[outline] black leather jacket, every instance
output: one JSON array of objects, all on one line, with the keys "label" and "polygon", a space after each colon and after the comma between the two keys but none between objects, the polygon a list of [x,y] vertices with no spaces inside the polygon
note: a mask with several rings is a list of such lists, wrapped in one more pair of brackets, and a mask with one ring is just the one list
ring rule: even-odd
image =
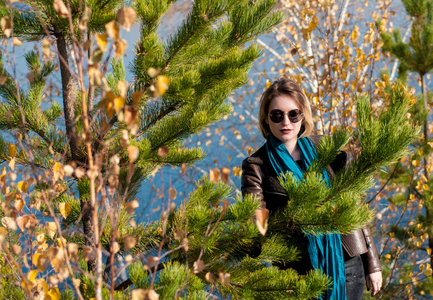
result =
[{"label": "black leather jacket", "polygon": [[[253,194],[265,203],[266,207],[271,213],[281,208],[285,207],[289,199],[288,195],[279,182],[276,174],[269,160],[265,146],[262,146],[259,150],[243,161],[242,168],[241,189],[243,195],[248,194]],[[346,256],[353,257],[360,254],[364,265],[364,271],[366,275],[383,270],[378,258],[370,230],[368,227],[360,229],[351,234],[341,236],[343,248]],[[341,152],[330,166],[327,167],[328,175],[331,177],[346,164],[347,156],[345,152]],[[309,136],[315,147],[320,140],[321,136]]]}]

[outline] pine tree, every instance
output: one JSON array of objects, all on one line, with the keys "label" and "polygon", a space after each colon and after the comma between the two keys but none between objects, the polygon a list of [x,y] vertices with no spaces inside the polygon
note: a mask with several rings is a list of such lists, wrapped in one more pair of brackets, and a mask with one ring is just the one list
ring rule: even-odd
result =
[{"label": "pine tree", "polygon": [[[413,154],[397,164],[389,179],[392,185],[400,187],[398,191],[389,190],[393,195],[387,199],[391,204],[404,210],[401,214],[408,222],[399,221],[386,229],[392,234],[391,242],[388,238],[387,243],[391,243],[394,238],[398,240],[398,247],[392,247],[390,252],[386,254],[386,261],[391,263],[387,270],[389,290],[389,295],[396,291],[391,287],[394,281],[406,282],[405,287],[409,295],[424,295],[430,292],[433,285],[430,266],[432,262],[433,234],[432,218],[433,214],[433,204],[430,191],[432,187],[430,158],[432,151],[430,135],[431,131],[429,120],[431,116],[429,105],[429,96],[426,79],[427,74],[433,69],[433,57],[432,53],[433,45],[433,1],[428,0],[418,1],[407,0],[402,2],[412,22],[411,35],[409,42],[404,44],[398,29],[391,34],[382,32],[381,36],[384,43],[383,50],[399,60],[399,79],[406,82],[408,71],[417,73],[421,84],[421,94],[417,99],[417,104],[411,112],[418,123],[423,125],[423,138],[415,141],[411,146],[417,150]],[[421,284],[414,281],[406,279],[414,277],[421,279]],[[402,272],[395,272],[401,267]],[[403,261],[401,257],[407,257]],[[401,263],[406,260],[406,264]],[[393,275],[396,279],[392,280]]]},{"label": "pine tree", "polygon": [[[9,164],[1,173],[3,227],[0,232],[4,253],[9,261],[24,265],[29,262],[20,251],[33,253],[28,274],[24,269],[4,284],[20,280],[22,288],[15,287],[15,295],[43,293],[52,297],[59,294],[59,283],[64,282],[61,292],[64,299],[105,298],[173,298],[204,299],[213,293],[237,299],[307,299],[316,297],[328,287],[329,279],[317,270],[300,277],[294,270],[280,270],[271,264],[296,260],[300,253],[287,237],[299,228],[317,235],[323,232],[348,232],[367,223],[371,214],[366,206],[355,206],[368,185],[370,176],[375,169],[399,158],[418,132],[405,117],[409,100],[404,90],[397,87],[385,98],[390,106],[377,119],[373,118],[367,98],[358,102],[359,129],[354,133],[363,151],[332,182],[330,188],[323,184],[318,175],[348,141],[348,134],[338,130],[332,138],[324,139],[318,150],[319,158],[299,184],[288,175],[284,184],[294,199],[281,215],[269,220],[269,234],[261,237],[253,218],[259,211],[259,203],[251,197],[231,199],[231,189],[223,184],[203,179],[183,204],[176,209],[171,205],[164,207],[159,221],[134,225],[135,196],[141,182],[149,177],[155,169],[163,165],[176,166],[193,163],[204,156],[202,149],[183,147],[183,140],[230,112],[231,107],[224,102],[230,92],[246,83],[248,70],[262,52],[255,44],[245,44],[282,20],[281,12],[272,11],[276,1],[267,0],[251,1],[194,1],[193,9],[177,32],[164,43],[157,35],[159,20],[173,1],[145,0],[134,2],[134,9],[141,23],[140,33],[131,70],[134,76],[133,84],[125,83],[126,71],[121,58],[125,44],[120,37],[118,26],[129,27],[132,11],[116,2],[88,2],[89,10],[79,1],[64,2],[57,1],[29,1],[26,7],[2,4],[2,28],[4,35],[29,40],[47,37],[42,43],[44,58],[32,51],[26,55],[30,82],[28,88],[22,88],[3,62],[0,69],[0,92],[1,98],[0,130],[16,132],[16,141],[1,139],[1,159]],[[63,107],[57,104],[46,107],[43,102],[49,76],[55,74],[55,65],[47,58],[51,57],[49,42],[56,45],[62,79]],[[130,279],[116,287],[117,266],[114,260],[123,255],[127,263]],[[29,245],[20,250],[11,236],[19,231],[12,229],[15,221]],[[15,184],[15,163],[24,166],[23,179]],[[290,221],[293,227],[278,231],[278,223]],[[258,256],[250,254],[257,241],[262,245]],[[41,212],[50,216],[51,220],[35,219]],[[82,224],[84,235],[77,234],[76,224]],[[65,126],[57,126],[64,110]],[[134,291],[121,290],[132,283]],[[102,257],[106,258],[106,273],[102,267]],[[23,210],[24,203],[29,203],[29,211]],[[86,63],[88,78],[83,76]],[[49,271],[50,286],[45,280]],[[305,207],[296,204],[305,200]],[[309,193],[313,188],[321,193]],[[74,54],[66,52],[74,48]]]},{"label": "pine tree", "polygon": [[[23,88],[2,61],[1,68],[1,130],[19,132],[18,151],[10,141],[1,140],[1,160],[10,162],[10,171],[14,171],[14,161],[31,169],[34,175],[44,170],[52,173],[50,178],[38,177],[36,185],[27,182],[31,187],[35,208],[51,214],[63,214],[63,230],[71,229],[78,221],[83,227],[84,236],[72,235],[71,241],[89,246],[96,251],[96,256],[81,254],[86,258],[88,271],[96,273],[96,297],[101,298],[102,248],[108,252],[107,261],[112,263],[119,239],[121,251],[128,252],[131,247],[138,253],[156,245],[157,228],[145,225],[131,226],[134,217],[124,211],[133,209],[137,202],[133,200],[142,181],[147,179],[156,168],[165,165],[179,166],[192,163],[203,158],[204,153],[200,148],[183,148],[183,140],[231,111],[231,107],[224,101],[231,92],[246,83],[248,70],[262,52],[255,44],[244,45],[282,21],[282,13],[273,10],[276,0],[244,1],[227,0],[213,1],[195,1],[191,12],[177,31],[165,43],[157,34],[160,20],[174,1],[144,0],[133,2],[133,10],[124,6],[123,1],[24,1],[24,5],[5,2],[0,3],[3,38],[12,38],[13,43],[42,40],[43,58],[36,52],[26,53],[30,82],[28,88]],[[135,58],[132,66],[133,84],[125,83],[126,71],[121,59],[126,45],[119,35],[119,24],[128,30],[136,15],[140,22],[140,38],[135,47]],[[50,59],[54,52],[58,59],[63,107],[55,103],[47,109],[43,102],[47,91],[46,79],[55,74],[55,65]],[[49,194],[53,177],[61,189],[76,188],[80,197],[74,197],[70,192]],[[111,213],[104,211],[95,192],[98,187],[108,191],[102,197],[110,202]],[[123,243],[125,237],[135,239],[132,243]],[[9,217],[10,211],[3,207],[4,213]],[[63,113],[64,125],[59,125]],[[27,188],[18,190],[26,194]]]}]

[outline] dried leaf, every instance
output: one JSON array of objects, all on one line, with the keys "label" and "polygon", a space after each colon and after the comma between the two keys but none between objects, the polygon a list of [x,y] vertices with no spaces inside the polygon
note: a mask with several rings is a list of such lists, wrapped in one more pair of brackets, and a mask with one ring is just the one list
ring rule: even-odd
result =
[{"label": "dried leaf", "polygon": [[42,42],[42,51],[45,56],[48,57],[50,56],[50,41],[48,39],[44,39]]},{"label": "dried leaf", "polygon": [[115,55],[117,59],[121,57],[125,52],[128,45],[127,41],[123,39],[120,39],[114,44],[115,48]]},{"label": "dried leaf", "polygon": [[151,66],[148,70],[148,75],[152,78],[156,77],[159,73],[160,72],[156,69],[152,67]]},{"label": "dried leaf", "polygon": [[75,169],[75,175],[77,178],[78,179],[82,178],[85,174],[85,170],[83,168],[79,167]]},{"label": "dried leaf", "polygon": [[106,31],[109,36],[114,40],[116,41],[118,40],[120,36],[119,33],[119,26],[117,22],[113,20],[105,25]]},{"label": "dried leaf", "polygon": [[129,251],[130,249],[134,248],[137,242],[137,239],[135,237],[131,236],[128,236],[124,238],[125,251]]},{"label": "dried leaf", "polygon": [[151,269],[156,266],[157,266],[159,262],[159,258],[158,257],[154,257],[149,255],[147,258],[146,263],[147,267],[150,269]]},{"label": "dried leaf", "polygon": [[0,76],[0,85],[4,85],[5,84],[7,80],[7,76],[6,76],[2,74]]},{"label": "dried leaf", "polygon": [[217,184],[220,177],[220,173],[219,169],[215,168],[216,169],[211,169],[209,173],[209,178],[212,183]]},{"label": "dried leaf", "polygon": [[55,235],[57,231],[57,227],[55,223],[56,222],[47,222],[46,226],[45,224],[45,229],[47,233],[50,238],[53,238]]},{"label": "dried leaf", "polygon": [[11,36],[12,32],[12,22],[10,18],[6,16],[2,18],[1,18],[0,22],[1,26],[1,28],[6,37],[9,38]]},{"label": "dried leaf", "polygon": [[69,177],[71,177],[72,176],[74,172],[74,168],[70,165],[65,165],[63,169],[64,169],[64,174]]},{"label": "dried leaf", "polygon": [[177,193],[176,189],[171,187],[169,189],[169,197],[174,200],[175,198],[176,200]]},{"label": "dried leaf", "polygon": [[181,172],[180,173],[184,175],[187,169],[187,166],[184,162],[181,167]]},{"label": "dried leaf", "polygon": [[136,146],[131,145],[129,146],[128,147],[128,156],[130,163],[134,163],[138,158],[139,154],[139,148]]},{"label": "dried leaf", "polygon": [[24,207],[25,203],[25,201],[23,200],[16,200],[14,204],[15,209],[19,212],[21,212]]},{"label": "dried leaf", "polygon": [[112,245],[112,251],[114,254],[120,251],[120,244],[117,242],[113,242]]},{"label": "dried leaf", "polygon": [[64,173],[63,164],[56,162],[53,166],[53,179],[55,182],[59,180],[63,179],[64,175]]},{"label": "dried leaf", "polygon": [[153,289],[149,290],[140,289],[136,289],[131,292],[131,299],[134,300],[159,300],[159,296]]},{"label": "dried leaf", "polygon": [[137,14],[135,10],[133,8],[129,7],[122,7],[117,13],[117,18],[119,23],[125,30],[129,32],[131,28],[135,21]]},{"label": "dried leaf", "polygon": [[63,203],[59,203],[59,210],[62,216],[66,219],[69,214],[70,214],[71,210],[71,204],[68,202],[61,202]]},{"label": "dried leaf", "polygon": [[12,45],[13,45],[18,47],[22,45],[23,43],[21,39],[17,37],[14,37],[12,41]]},{"label": "dried leaf", "polygon": [[91,14],[91,9],[89,7],[85,7],[84,13],[80,21],[79,25],[79,29],[83,31],[87,29],[87,24],[90,18]]},{"label": "dried leaf", "polygon": [[198,260],[194,262],[193,267],[193,273],[198,274],[196,273],[200,273],[203,269],[204,271],[205,266],[203,261],[202,260]]},{"label": "dried leaf", "polygon": [[12,252],[16,255],[20,254],[22,249],[22,247],[16,244],[14,244],[10,247],[12,248]]},{"label": "dried leaf", "polygon": [[127,81],[118,81],[117,84],[117,88],[119,91],[121,97],[125,98],[127,97],[128,83]]},{"label": "dried leaf", "polygon": [[132,290],[131,295],[131,300],[146,300],[147,290],[141,289],[134,289],[136,290]]},{"label": "dried leaf", "polygon": [[259,209],[255,210],[256,224],[257,227],[260,233],[264,236],[266,233],[268,226],[268,220],[269,210],[265,208],[266,209]]},{"label": "dried leaf", "polygon": [[102,52],[105,52],[107,49],[107,45],[108,43],[107,38],[108,40],[108,35],[105,33],[99,34],[99,32],[96,36],[96,42],[99,48]]},{"label": "dried leaf", "polygon": [[137,117],[138,115],[138,110],[136,107],[132,107],[127,105],[124,110],[124,121],[128,126],[132,125],[136,123],[136,121],[139,121]]},{"label": "dried leaf", "polygon": [[17,186],[20,191],[24,193],[26,193],[28,190],[28,185],[26,181],[21,181],[19,182],[18,182]]},{"label": "dried leaf", "polygon": [[207,272],[205,276],[205,279],[210,283],[215,283],[215,277],[211,272]]},{"label": "dried leaf", "polygon": [[89,246],[85,246],[84,248],[83,246],[83,254],[82,254],[86,262],[90,260],[92,260],[96,259],[96,254],[94,250],[90,247]]},{"label": "dried leaf", "polygon": [[128,214],[133,214],[135,210],[135,209],[139,207],[139,202],[137,200],[133,200],[133,201],[128,202],[125,204],[125,208]]},{"label": "dried leaf", "polygon": [[35,253],[32,258],[32,263],[38,268],[40,272],[44,272],[47,267],[49,266],[50,262],[50,260],[46,254],[40,253]]},{"label": "dried leaf", "polygon": [[[29,221],[29,216],[27,215],[23,215],[25,216],[20,216],[16,218],[16,222],[15,229],[17,224],[18,226],[23,233],[26,228],[27,228],[27,224]],[[7,224],[7,227],[9,227],[9,224]],[[6,219],[6,216],[5,218],[2,219]],[[15,221],[14,222],[15,224]]]},{"label": "dried leaf", "polygon": [[298,53],[298,48],[294,47],[295,48],[292,48],[290,52],[292,56],[299,54]]},{"label": "dried leaf", "polygon": [[162,158],[163,158],[168,154],[169,150],[170,149],[166,146],[159,148],[158,151],[158,155]]},{"label": "dried leaf", "polygon": [[141,100],[143,95],[143,91],[136,91],[132,94],[131,99],[132,97],[132,102],[134,106],[139,106],[139,104]]},{"label": "dried leaf", "polygon": [[58,14],[63,18],[67,18],[68,17],[70,13],[68,9],[62,0],[54,0],[53,5],[53,7]]},{"label": "dried leaf", "polygon": [[222,180],[226,185],[228,182],[229,175],[230,173],[230,169],[226,167],[223,167],[221,170],[221,176]]},{"label": "dried leaf", "polygon": [[220,283],[226,286],[229,286],[230,282],[230,274],[228,273],[226,273],[222,271],[220,271],[219,274],[219,280],[222,282]]}]

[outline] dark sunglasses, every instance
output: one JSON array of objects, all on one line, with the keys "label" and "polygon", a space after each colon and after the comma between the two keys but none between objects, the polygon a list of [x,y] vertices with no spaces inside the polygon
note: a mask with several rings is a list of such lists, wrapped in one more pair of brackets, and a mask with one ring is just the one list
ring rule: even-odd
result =
[{"label": "dark sunglasses", "polygon": [[[278,109],[273,109],[269,114],[270,120],[274,123],[279,123],[283,121],[285,113],[282,111]],[[290,121],[290,122],[295,123],[299,122],[303,118],[303,114],[300,109],[296,109],[289,111],[287,114]]]}]

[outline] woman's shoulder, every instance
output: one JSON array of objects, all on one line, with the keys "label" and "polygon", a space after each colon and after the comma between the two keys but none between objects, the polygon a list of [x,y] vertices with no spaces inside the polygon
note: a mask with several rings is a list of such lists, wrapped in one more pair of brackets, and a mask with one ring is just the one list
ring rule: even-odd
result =
[{"label": "woman's shoulder", "polygon": [[256,151],[248,157],[243,160],[243,164],[253,164],[262,165],[264,161],[265,161],[267,157],[266,150],[266,144],[264,144]]}]

